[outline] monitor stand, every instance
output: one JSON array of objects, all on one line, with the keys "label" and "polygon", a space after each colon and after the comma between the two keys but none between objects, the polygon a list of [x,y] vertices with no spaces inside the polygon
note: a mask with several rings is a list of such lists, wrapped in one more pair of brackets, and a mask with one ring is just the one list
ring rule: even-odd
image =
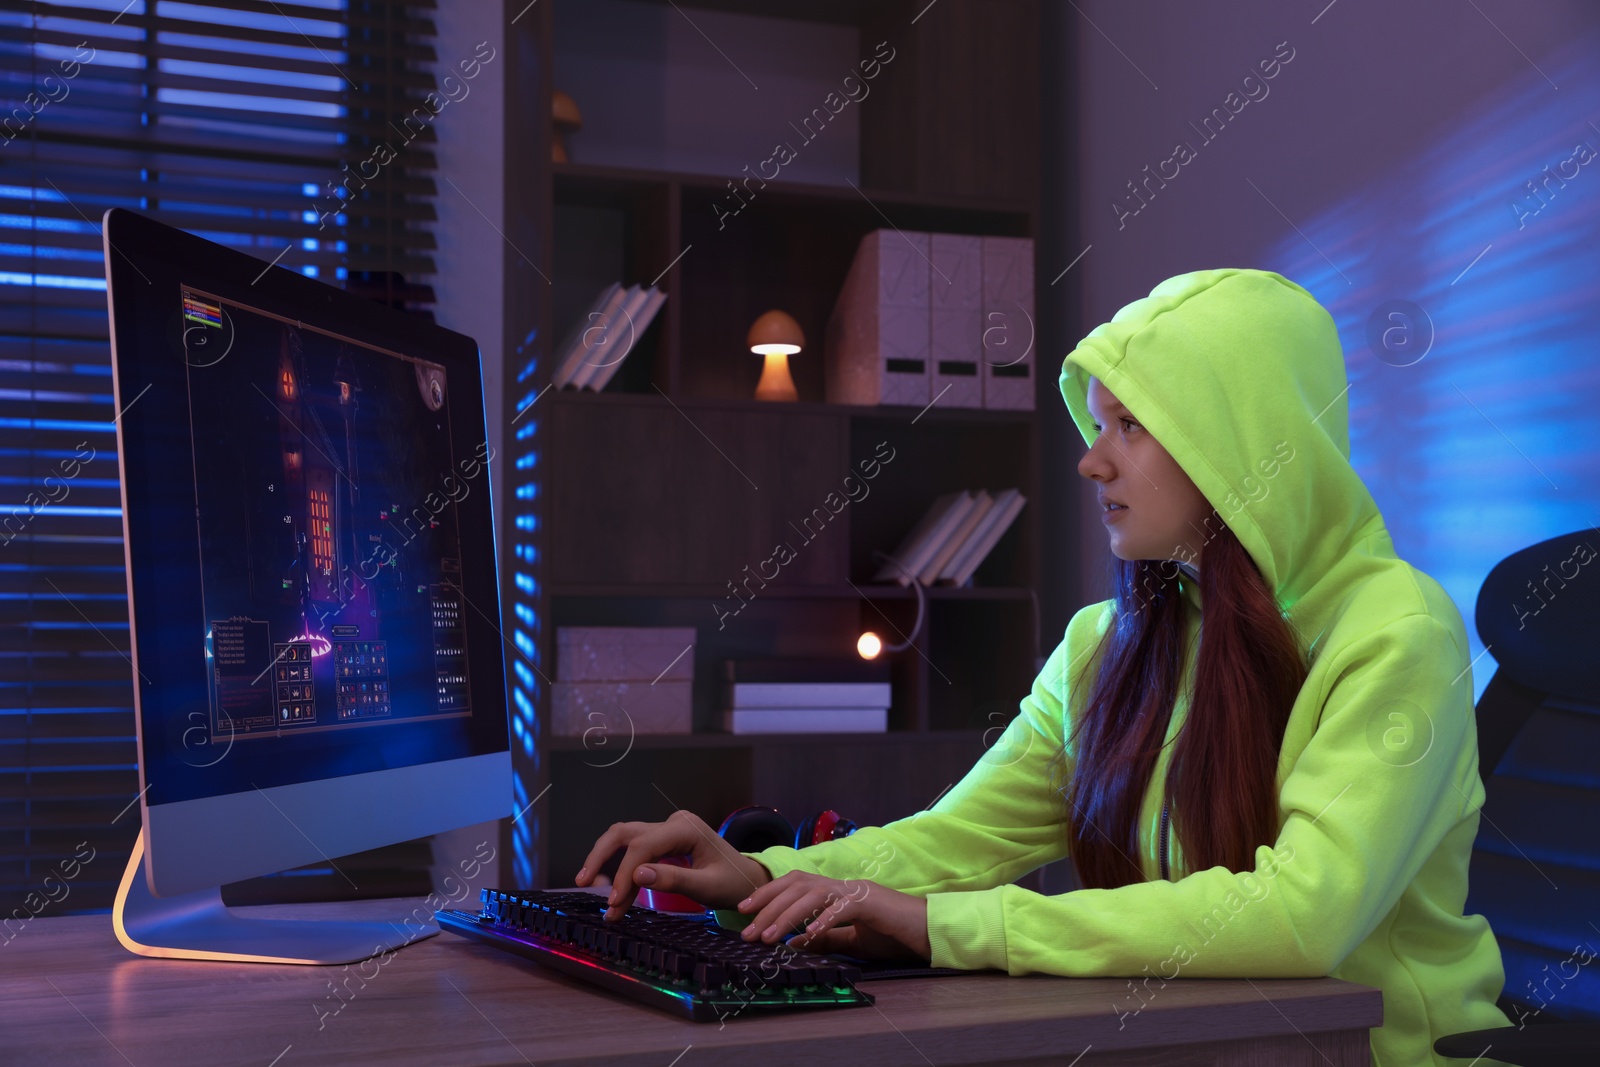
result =
[{"label": "monitor stand", "polygon": [[141,828],[115,898],[111,916],[118,941],[131,952],[150,957],[292,964],[341,964],[357,962],[438,934],[440,928],[431,920],[415,929],[405,929],[396,922],[311,919],[271,919],[240,916],[223,904],[219,886],[167,897],[152,895],[145,876],[144,832]]}]

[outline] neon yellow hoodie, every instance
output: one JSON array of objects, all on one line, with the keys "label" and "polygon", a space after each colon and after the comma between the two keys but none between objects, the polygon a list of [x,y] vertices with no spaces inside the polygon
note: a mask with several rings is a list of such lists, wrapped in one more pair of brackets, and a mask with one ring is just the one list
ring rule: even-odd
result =
[{"label": "neon yellow hoodie", "polygon": [[[776,878],[791,870],[873,881],[926,898],[933,965],[1071,976],[1141,978],[1111,1010],[1127,1022],[1165,981],[1180,977],[1338,977],[1382,990],[1385,1023],[1371,1032],[1373,1063],[1382,1067],[1456,1063],[1433,1054],[1432,1041],[1446,1034],[1510,1024],[1495,1002],[1503,987],[1502,959],[1486,918],[1462,913],[1482,799],[1467,635],[1459,611],[1436,581],[1397,557],[1380,512],[1349,461],[1346,376],[1335,323],[1307,291],[1277,273],[1223,268],[1172,277],[1092,331],[1064,361],[1059,387],[1086,443],[1096,437],[1086,403],[1088,379],[1096,376],[1174,457],[1246,548],[1307,648],[1311,669],[1288,718],[1277,771],[1279,831],[1275,844],[1257,847],[1255,871],[1188,870],[1170,832],[1171,881],[1161,878],[1158,856],[1162,788],[1173,746],[1164,749],[1145,797],[1140,834],[1143,883],[1045,896],[1009,883],[1067,852],[1062,796],[1051,788],[1049,763],[1081,712],[1098,663],[1094,646],[1115,612],[1113,599],[1079,609],[1006,730],[961,780],[928,810],[821,845],[750,852]],[[1180,591],[1191,608],[1185,673],[1167,735],[1175,739],[1187,709],[1201,615],[1199,587],[1185,577]]]}]

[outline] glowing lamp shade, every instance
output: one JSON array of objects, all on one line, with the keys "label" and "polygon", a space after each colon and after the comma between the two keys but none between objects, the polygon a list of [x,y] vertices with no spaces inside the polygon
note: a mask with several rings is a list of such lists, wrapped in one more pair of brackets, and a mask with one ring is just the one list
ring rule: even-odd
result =
[{"label": "glowing lamp shade", "polygon": [[858,654],[865,660],[875,659],[881,652],[883,648],[882,642],[878,635],[870,630],[862,633],[858,639],[857,646]]},{"label": "glowing lamp shade", "polygon": [[805,343],[803,331],[795,319],[781,310],[772,309],[759,316],[751,326],[747,336],[747,343],[751,351],[764,357],[765,363],[755,394],[756,399],[772,401],[798,401],[798,394],[789,370],[788,357],[801,351]]}]

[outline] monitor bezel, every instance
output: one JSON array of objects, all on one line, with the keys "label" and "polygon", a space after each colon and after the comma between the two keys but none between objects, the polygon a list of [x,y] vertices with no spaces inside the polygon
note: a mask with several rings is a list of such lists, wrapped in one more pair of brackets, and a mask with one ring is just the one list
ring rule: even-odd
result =
[{"label": "monitor bezel", "polygon": [[[203,289],[248,290],[269,307],[291,308],[303,325],[401,352],[418,352],[447,368],[454,396],[478,397],[476,420],[468,404],[461,413],[479,441],[489,442],[480,350],[472,338],[119,207],[106,211],[102,227],[110,324],[116,440],[128,598],[140,810],[144,825],[147,885],[159,897],[206,888],[509,815],[512,793],[507,682],[491,472],[484,470],[485,493],[461,501],[479,520],[461,522],[462,556],[491,562],[461,579],[475,609],[465,613],[472,658],[472,724],[487,751],[461,757],[164,803],[148,772],[141,662],[153,664],[156,650],[142,646],[139,634],[156,635],[175,609],[162,601],[159,588],[144,588],[136,561],[149,555],[141,517],[146,503],[127,477],[129,439],[139,442],[142,423],[189,415],[155,390],[140,392],[159,378],[149,371],[167,353],[142,350],[133,303],[149,285],[170,286],[174,308],[183,284]],[[239,848],[217,847],[226,840],[243,843]],[[327,819],[329,810],[341,810],[340,819]]]}]

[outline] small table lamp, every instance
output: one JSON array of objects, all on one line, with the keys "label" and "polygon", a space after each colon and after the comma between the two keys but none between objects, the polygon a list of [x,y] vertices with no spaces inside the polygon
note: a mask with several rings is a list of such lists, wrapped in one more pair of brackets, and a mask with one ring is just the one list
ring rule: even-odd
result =
[{"label": "small table lamp", "polygon": [[756,399],[774,401],[798,401],[798,394],[789,370],[788,356],[801,351],[805,343],[803,332],[796,320],[782,310],[774,309],[766,312],[755,320],[746,336],[750,351],[765,356],[764,368],[755,393]]}]

